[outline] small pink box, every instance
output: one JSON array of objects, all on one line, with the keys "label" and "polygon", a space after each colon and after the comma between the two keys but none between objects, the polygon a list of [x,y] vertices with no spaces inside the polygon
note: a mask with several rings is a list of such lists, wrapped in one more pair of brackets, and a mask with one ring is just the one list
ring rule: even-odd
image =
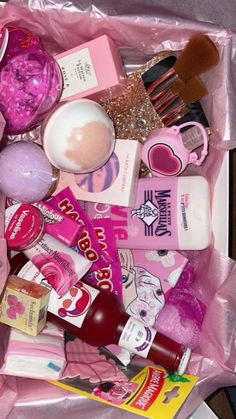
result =
[{"label": "small pink box", "polygon": [[71,218],[67,216],[62,212],[58,210],[53,207],[48,203],[41,201],[34,204],[41,212],[43,216],[44,222],[44,231],[57,239],[63,243],[70,247],[75,245],[82,231],[83,227]]},{"label": "small pink box", "polygon": [[126,77],[122,60],[118,48],[113,40],[107,36],[103,35],[91,41],[59,54],[54,57],[59,65],[62,73],[64,84],[63,92],[61,97],[61,101],[68,100],[72,100],[84,97],[88,97],[94,100],[98,100],[118,96],[126,91]]}]

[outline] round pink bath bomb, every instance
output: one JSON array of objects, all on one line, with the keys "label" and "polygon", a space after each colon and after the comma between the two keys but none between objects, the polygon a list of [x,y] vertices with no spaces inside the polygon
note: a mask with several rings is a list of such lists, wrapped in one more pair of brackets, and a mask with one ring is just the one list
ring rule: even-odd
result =
[{"label": "round pink bath bomb", "polygon": [[111,155],[113,151],[115,143],[115,135],[113,123],[104,110],[98,103],[87,99],[80,99],[59,105],[48,118],[43,127],[43,144],[46,155],[52,164],[63,171],[75,173],[87,173],[96,170],[105,164]]},{"label": "round pink bath bomb", "polygon": [[33,203],[43,199],[51,192],[55,189],[57,181],[55,170],[53,168],[42,148],[34,143],[19,141],[6,146],[0,153],[0,192],[9,197],[21,202]]}]

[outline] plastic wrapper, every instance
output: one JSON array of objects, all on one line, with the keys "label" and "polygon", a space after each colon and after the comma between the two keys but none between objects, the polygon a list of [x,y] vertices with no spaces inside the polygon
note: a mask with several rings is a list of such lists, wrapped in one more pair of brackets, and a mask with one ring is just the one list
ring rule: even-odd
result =
[{"label": "plastic wrapper", "polygon": [[[215,183],[224,157],[224,150],[234,145],[236,135],[233,125],[236,118],[235,96],[236,88],[233,78],[235,69],[236,35],[233,31],[236,27],[233,20],[232,3],[228,1],[221,4],[216,11],[215,2],[207,1],[204,5],[191,1],[174,4],[171,0],[160,1],[130,2],[102,1],[92,4],[88,1],[76,1],[10,0],[0,14],[0,24],[12,22],[16,25],[24,26],[34,33],[39,35],[46,50],[54,54],[78,45],[104,33],[112,37],[120,48],[128,74],[159,52],[165,50],[179,51],[183,48],[191,35],[198,32],[203,32],[209,35],[216,44],[220,53],[221,61],[217,67],[202,76],[210,93],[201,102],[210,124],[213,128],[208,157],[201,168],[191,166],[183,174],[201,174],[207,178],[210,183],[213,197]],[[195,292],[208,307],[205,316],[200,339],[200,348],[193,353],[188,372],[199,376],[199,381],[177,415],[178,418],[184,418],[191,414],[203,400],[218,388],[236,384],[236,350],[235,346],[236,330],[236,263],[218,252],[214,247],[214,236],[211,245],[206,251],[186,253],[196,272]],[[32,417],[36,418],[47,417],[53,419],[64,414],[71,419],[81,416],[85,418],[129,418],[137,416],[55,387],[46,382],[3,376],[0,380],[1,417],[11,419]],[[232,30],[223,28],[223,24],[231,25]],[[228,7],[230,13],[228,19],[225,11]],[[0,331],[4,337],[4,326]]]}]

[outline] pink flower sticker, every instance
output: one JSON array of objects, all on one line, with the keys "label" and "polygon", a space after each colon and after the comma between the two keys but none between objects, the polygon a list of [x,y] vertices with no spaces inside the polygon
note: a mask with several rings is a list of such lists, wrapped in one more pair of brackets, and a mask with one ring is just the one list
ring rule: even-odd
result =
[{"label": "pink flower sticker", "polygon": [[17,314],[21,315],[25,312],[25,308],[23,304],[19,301],[15,295],[10,295],[12,294],[8,295],[7,300],[9,307],[6,312],[9,319],[15,320],[17,315]]}]

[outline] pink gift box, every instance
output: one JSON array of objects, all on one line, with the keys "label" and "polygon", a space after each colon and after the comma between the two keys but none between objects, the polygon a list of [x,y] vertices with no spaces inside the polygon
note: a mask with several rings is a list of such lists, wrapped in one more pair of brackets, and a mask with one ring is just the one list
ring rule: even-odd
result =
[{"label": "pink gift box", "polygon": [[[72,100],[84,97],[88,97],[95,100],[102,99],[106,97],[114,97],[123,93],[126,85],[125,73],[123,63],[118,48],[113,40],[107,36],[103,35],[91,41],[54,56],[62,72],[64,83],[64,89],[60,100]],[[109,95],[105,91],[109,88]]]}]

